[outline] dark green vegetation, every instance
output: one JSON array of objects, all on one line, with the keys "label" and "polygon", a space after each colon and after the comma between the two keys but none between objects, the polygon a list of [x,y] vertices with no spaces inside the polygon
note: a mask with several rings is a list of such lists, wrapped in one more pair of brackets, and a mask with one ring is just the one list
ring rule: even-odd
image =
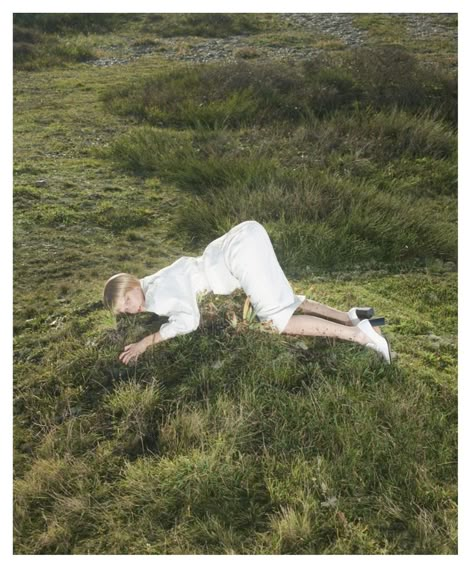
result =
[{"label": "dark green vegetation", "polygon": [[[68,15],[18,15],[15,25],[16,50],[14,236],[15,553],[457,553],[457,282],[456,47],[449,33],[416,39],[399,16],[358,15],[352,23],[369,32],[365,47],[346,49],[339,40],[290,29],[277,15]],[[201,301],[202,321],[198,331],[151,348],[133,366],[125,367],[116,359],[123,346],[157,330],[166,318],[147,315],[114,319],[101,307],[102,285],[109,276],[122,270],[145,276],[183,255],[199,255],[206,243],[246,218],[263,222],[295,292],[344,310],[356,305],[373,305],[387,320],[386,332],[399,359],[391,368],[361,347],[320,338],[273,336],[242,320],[243,291],[228,297],[210,296]],[[208,36],[240,35],[251,58],[217,64],[170,61],[164,57],[166,35],[176,36],[173,50],[186,56]],[[326,45],[325,53],[290,64],[258,56],[262,45]],[[114,57],[128,60],[121,65],[97,66],[91,62]],[[153,48],[144,56],[131,59],[130,46]],[[420,15],[427,21],[446,23],[446,15]],[[90,64],[70,55],[88,49]],[[232,311],[239,317],[236,327],[228,321]]]}]

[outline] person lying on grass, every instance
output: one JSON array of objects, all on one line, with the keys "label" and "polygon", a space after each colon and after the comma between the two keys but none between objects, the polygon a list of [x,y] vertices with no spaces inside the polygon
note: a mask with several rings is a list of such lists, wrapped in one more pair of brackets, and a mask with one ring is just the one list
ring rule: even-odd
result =
[{"label": "person lying on grass", "polygon": [[[373,328],[368,318],[360,320],[357,307],[345,312],[337,310],[295,294],[279,264],[270,239],[264,227],[256,221],[250,220],[236,225],[223,235],[210,243],[199,257],[183,256],[173,263],[153,274],[140,279],[127,273],[119,273],[109,278],[105,284],[103,296],[104,305],[115,314],[123,313],[134,314],[146,311],[169,317],[168,322],[162,325],[159,331],[125,347],[119,358],[125,365],[136,360],[149,346],[179,335],[190,333],[198,328],[200,319],[197,297],[199,293],[229,294],[241,287],[249,297],[255,313],[260,321],[270,323],[270,331],[281,334],[330,337],[358,343],[374,350],[390,364],[392,358],[387,340]],[[294,316],[296,308],[304,312]]]}]

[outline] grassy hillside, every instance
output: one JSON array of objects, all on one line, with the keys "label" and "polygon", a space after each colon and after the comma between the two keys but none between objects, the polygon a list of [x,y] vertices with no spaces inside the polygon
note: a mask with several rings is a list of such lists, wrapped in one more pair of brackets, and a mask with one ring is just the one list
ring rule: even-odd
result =
[{"label": "grassy hillside", "polygon": [[[14,552],[23,554],[122,553],[365,554],[457,553],[457,160],[456,17],[447,15],[353,15],[346,35],[316,19],[312,29],[277,15],[19,15],[15,19],[14,129]],[[362,347],[324,339],[270,335],[242,316],[243,290],[228,297],[209,295],[201,301],[202,320],[198,331],[151,348],[127,368],[117,358],[123,346],[157,330],[167,318],[149,314],[113,318],[101,307],[102,286],[108,277],[123,270],[143,277],[185,255],[199,255],[209,241],[245,219],[256,219],[266,226],[282,266],[296,292],[342,310],[371,304],[387,320],[384,329],[399,360],[390,367]]]}]

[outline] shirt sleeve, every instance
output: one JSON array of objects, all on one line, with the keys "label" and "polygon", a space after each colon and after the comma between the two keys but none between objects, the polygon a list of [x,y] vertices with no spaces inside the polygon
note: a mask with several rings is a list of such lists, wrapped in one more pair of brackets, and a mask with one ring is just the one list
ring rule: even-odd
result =
[{"label": "shirt sleeve", "polygon": [[190,283],[186,276],[180,275],[164,277],[154,281],[147,293],[147,310],[162,316],[168,316],[168,322],[162,325],[159,331],[161,337],[165,340],[179,335],[183,335],[192,332],[198,328],[200,321],[200,313],[195,294],[192,290]]},{"label": "shirt sleeve", "polygon": [[200,319],[199,312],[197,315],[184,312],[175,312],[169,316],[168,322],[162,325],[159,331],[161,337],[165,340],[179,335],[183,335],[192,332],[198,328]]}]

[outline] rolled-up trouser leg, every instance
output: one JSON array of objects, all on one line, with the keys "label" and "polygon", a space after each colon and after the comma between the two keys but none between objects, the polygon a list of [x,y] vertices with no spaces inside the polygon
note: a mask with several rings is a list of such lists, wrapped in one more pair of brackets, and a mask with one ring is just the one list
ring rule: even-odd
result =
[{"label": "rolled-up trouser leg", "polygon": [[295,295],[278,261],[268,234],[263,226],[255,221],[246,221],[235,227],[229,232],[224,245],[224,256],[226,264],[232,273],[239,281],[243,289],[249,297],[254,310],[261,321],[271,321],[280,334],[281,333],[298,306],[307,298],[303,295]]}]

